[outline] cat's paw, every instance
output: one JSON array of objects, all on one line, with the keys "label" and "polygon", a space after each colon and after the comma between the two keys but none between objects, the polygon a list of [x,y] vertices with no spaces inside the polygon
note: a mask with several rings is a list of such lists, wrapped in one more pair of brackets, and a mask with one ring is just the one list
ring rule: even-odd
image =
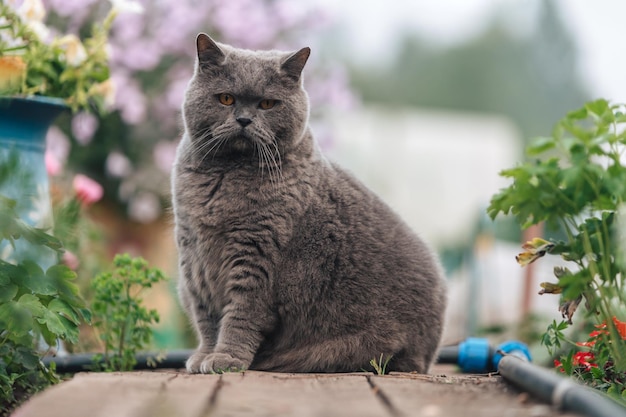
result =
[{"label": "cat's paw", "polygon": [[245,362],[226,353],[212,353],[208,354],[199,352],[195,352],[187,361],[186,366],[189,373],[200,373],[207,374],[244,371],[247,367]]},{"label": "cat's paw", "polygon": [[193,374],[201,372],[200,368],[203,361],[210,353],[200,351],[196,351],[187,359],[186,364],[186,368],[188,372]]}]

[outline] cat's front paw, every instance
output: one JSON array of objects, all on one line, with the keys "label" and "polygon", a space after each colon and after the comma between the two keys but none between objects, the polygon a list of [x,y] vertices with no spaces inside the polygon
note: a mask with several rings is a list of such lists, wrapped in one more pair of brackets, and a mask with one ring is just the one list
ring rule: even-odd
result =
[{"label": "cat's front paw", "polygon": [[193,374],[201,372],[200,368],[203,361],[206,357],[211,354],[204,352],[200,351],[196,351],[187,359],[186,364],[186,368],[188,372]]},{"label": "cat's front paw", "polygon": [[247,365],[242,360],[235,358],[229,354],[225,353],[212,353],[208,354],[200,352],[195,352],[187,361],[186,366],[188,373],[200,373],[207,374],[242,371],[247,369]]}]

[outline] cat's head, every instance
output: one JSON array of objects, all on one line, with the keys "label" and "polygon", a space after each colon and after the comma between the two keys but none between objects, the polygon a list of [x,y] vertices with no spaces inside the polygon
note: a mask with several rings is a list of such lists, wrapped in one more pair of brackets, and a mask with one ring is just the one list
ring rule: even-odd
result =
[{"label": "cat's head", "polygon": [[302,71],[310,53],[310,48],[303,48],[297,52],[259,51],[242,50],[214,42],[208,35],[202,33],[196,38],[197,54],[195,73],[187,88],[183,110],[186,131],[197,151],[195,155],[202,160],[210,160],[220,156],[236,157],[243,155],[257,155],[277,159],[283,153],[296,146],[303,136],[307,125],[309,112],[307,95],[302,86]]}]

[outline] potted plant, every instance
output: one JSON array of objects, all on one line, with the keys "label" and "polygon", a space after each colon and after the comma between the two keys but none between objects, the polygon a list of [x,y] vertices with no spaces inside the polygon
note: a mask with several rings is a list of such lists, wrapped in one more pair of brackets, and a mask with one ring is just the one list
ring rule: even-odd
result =
[{"label": "potted plant", "polygon": [[[45,10],[41,0],[5,0],[0,3],[0,389],[0,416],[22,396],[31,394],[45,383],[57,381],[56,373],[41,362],[40,346],[56,346],[58,341],[77,342],[79,324],[90,319],[90,313],[79,294],[75,282],[76,274],[59,260],[65,251],[60,240],[47,232],[52,226],[49,190],[45,156],[45,138],[49,126],[62,111],[89,111],[99,113],[105,112],[113,99],[114,90],[109,75],[107,48],[107,34],[117,14],[129,7],[129,2],[115,0],[101,23],[94,25],[91,35],[82,41],[74,34],[56,35],[44,25]],[[97,199],[91,195],[85,195],[85,186],[75,186],[81,201]]]},{"label": "potted plant", "polygon": [[[46,12],[41,0],[24,0],[20,5],[15,1],[5,1],[0,4],[0,163],[6,164],[11,154],[16,154],[20,166],[29,168],[19,170],[25,177],[18,181],[7,182],[0,192],[7,197],[16,199],[18,203],[17,210],[23,220],[32,225],[47,228],[51,226],[51,213],[45,155],[45,139],[48,128],[58,115],[65,110],[104,113],[113,100],[114,90],[109,74],[107,47],[107,34],[117,14],[127,8],[127,2],[112,0],[112,6],[102,22],[94,25],[90,36],[82,40],[74,34],[55,35],[44,23]],[[41,258],[42,266],[49,266],[54,263],[54,254],[51,250],[47,259]],[[12,255],[19,260],[21,250],[18,244]]]}]

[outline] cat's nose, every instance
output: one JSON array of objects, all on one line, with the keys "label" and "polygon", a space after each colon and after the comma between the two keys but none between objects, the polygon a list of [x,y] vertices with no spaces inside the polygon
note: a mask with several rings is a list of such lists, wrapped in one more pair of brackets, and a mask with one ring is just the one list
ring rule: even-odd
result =
[{"label": "cat's nose", "polygon": [[252,123],[252,120],[249,118],[243,117],[239,117],[235,120],[243,127],[245,127]]}]

